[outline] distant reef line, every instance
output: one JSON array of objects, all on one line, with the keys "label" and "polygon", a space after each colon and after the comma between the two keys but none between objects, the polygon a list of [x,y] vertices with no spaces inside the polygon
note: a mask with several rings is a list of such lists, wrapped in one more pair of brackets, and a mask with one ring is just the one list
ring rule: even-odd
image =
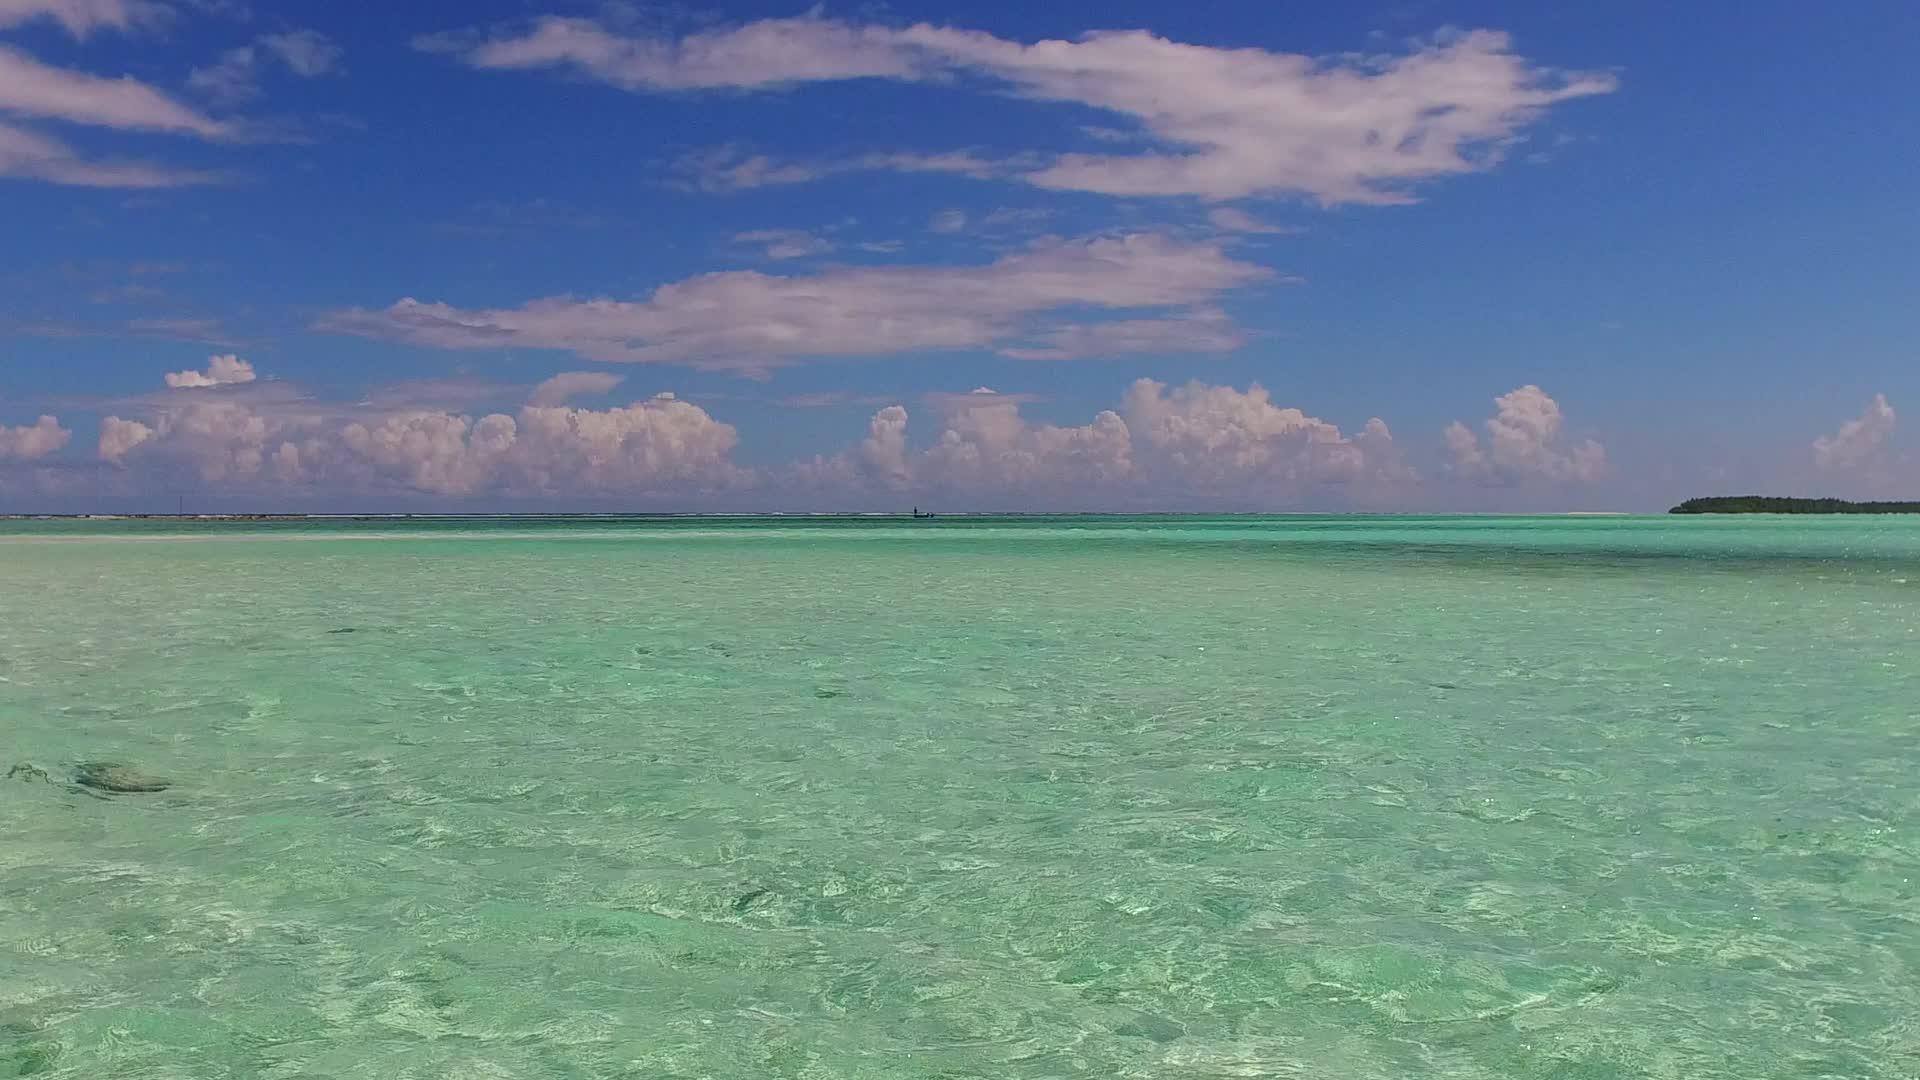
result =
[{"label": "distant reef line", "polygon": [[1795,498],[1749,495],[1693,498],[1670,509],[1670,514],[1920,514],[1920,501],[1873,501],[1859,502],[1830,498]]}]

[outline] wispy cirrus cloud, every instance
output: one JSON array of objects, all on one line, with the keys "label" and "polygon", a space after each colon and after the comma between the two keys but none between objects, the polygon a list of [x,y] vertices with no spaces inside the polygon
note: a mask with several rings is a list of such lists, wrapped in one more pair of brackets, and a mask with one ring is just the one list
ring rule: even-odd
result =
[{"label": "wispy cirrus cloud", "polygon": [[[17,48],[0,43],[0,176],[72,186],[115,188],[164,188],[227,182],[232,177],[224,171],[182,168],[150,162],[86,156],[52,135],[18,126],[19,121],[51,121],[123,132],[154,133],[226,142],[274,138],[270,126],[219,118],[159,88],[129,76],[103,76],[51,65]],[[335,68],[340,49],[323,35],[304,29],[260,36],[253,44],[226,52],[218,63],[193,70],[186,83],[218,105],[233,105],[257,95],[257,69],[268,56],[289,70],[308,78]],[[131,32],[155,28],[178,14],[174,6],[137,0],[0,0],[0,28],[46,19],[59,23],[80,40],[101,29]],[[208,0],[192,0],[192,8],[220,11],[225,6]]]},{"label": "wispy cirrus cloud", "polygon": [[244,404],[251,414],[319,420],[357,419],[415,412],[466,412],[476,408],[527,405],[546,407],[566,405],[579,397],[611,393],[627,380],[623,374],[607,372],[562,372],[535,383],[464,374],[412,378],[369,385],[357,399],[327,401],[299,383],[261,377],[253,363],[233,355],[214,355],[204,369],[167,373],[162,378],[163,388],[132,395],[46,399],[46,404],[96,411],[159,412],[211,401]]},{"label": "wispy cirrus cloud", "polygon": [[587,211],[544,197],[519,201],[484,200],[471,206],[459,219],[424,223],[424,227],[444,235],[467,237],[498,237],[513,233],[558,230],[601,230],[634,227],[639,219],[606,213]]},{"label": "wispy cirrus cloud", "polygon": [[966,230],[969,219],[966,211],[956,208],[947,208],[936,212],[930,217],[927,227],[928,231],[938,234],[955,234]]},{"label": "wispy cirrus cloud", "polygon": [[381,310],[353,309],[326,316],[315,328],[447,349],[543,349],[565,351],[603,362],[672,363],[715,369],[759,370],[801,359],[996,348],[1016,355],[1035,329],[1035,317],[1079,308],[1115,312],[1149,309],[1187,309],[1273,276],[1270,270],[1229,257],[1217,244],[1183,241],[1157,232],[1042,243],[983,265],[835,268],[808,275],[779,276],[750,271],[709,273],[665,285],[641,300],[550,298],[507,309],[466,309],[408,298]]},{"label": "wispy cirrus cloud", "polygon": [[10,177],[78,187],[130,189],[150,189],[180,187],[220,182],[225,177],[221,173],[172,167],[151,162],[86,158],[64,141],[0,121],[0,178]]},{"label": "wispy cirrus cloud", "polygon": [[219,320],[211,318],[147,318],[129,320],[122,331],[110,332],[105,336],[133,336],[202,343],[219,346],[234,347],[240,343],[222,327]]},{"label": "wispy cirrus cloud", "polygon": [[1164,317],[1064,323],[1039,331],[1022,344],[1001,349],[1002,354],[1018,359],[1065,360],[1144,353],[1182,354],[1231,351],[1244,345],[1247,337],[1226,313],[1217,307],[1202,306]]},{"label": "wispy cirrus cloud", "polygon": [[95,30],[104,29],[124,31],[163,23],[172,11],[165,5],[144,0],[0,0],[0,30],[42,19],[58,23],[73,37],[83,39]]},{"label": "wispy cirrus cloud", "polygon": [[[451,375],[414,378],[371,386],[353,408],[356,412],[399,412],[421,410],[463,411],[483,404],[523,399],[529,390],[525,385],[474,375]],[[303,393],[298,407],[310,410],[311,404]]]},{"label": "wispy cirrus cloud", "polygon": [[[176,187],[219,182],[226,178],[220,173],[145,162],[85,157],[62,139],[17,125],[20,120],[53,121],[127,132],[149,132],[225,141],[241,136],[235,125],[216,119],[156,88],[127,76],[111,78],[49,65],[14,47],[0,44],[0,176],[71,186],[132,189]],[[121,0],[0,0],[0,28],[42,18],[55,20],[80,39],[96,29],[134,30],[160,21],[170,10],[160,5]]]},{"label": "wispy cirrus cloud", "polygon": [[850,391],[823,391],[790,395],[778,399],[775,403],[785,408],[804,409],[830,408],[845,405],[887,405],[892,399],[886,396]]},{"label": "wispy cirrus cloud", "polygon": [[833,176],[864,172],[935,173],[985,178],[1002,173],[1009,163],[990,160],[968,151],[935,153],[891,152],[809,161],[780,161],[761,154],[752,154],[731,143],[683,155],[673,163],[674,185],[682,189],[721,194],[766,187],[809,183]]},{"label": "wispy cirrus cloud", "polygon": [[1292,235],[1303,231],[1298,228],[1273,224],[1238,208],[1228,207],[1217,207],[1208,212],[1207,219],[1212,226],[1225,232],[1261,235]]},{"label": "wispy cirrus cloud", "polygon": [[777,260],[787,260],[829,253],[834,250],[834,244],[823,236],[803,230],[793,229],[762,229],[737,233],[733,238],[735,242],[760,247],[767,258]]},{"label": "wispy cirrus cloud", "polygon": [[473,67],[495,69],[565,67],[630,91],[676,91],[777,87],[796,83],[870,77],[904,79],[924,77],[925,63],[912,49],[903,47],[892,30],[812,17],[764,20],[732,29],[701,32],[677,39],[626,36],[590,19],[553,16],[536,19],[524,29],[489,35],[471,30],[418,36],[413,44],[423,51],[453,54]]},{"label": "wispy cirrus cloud", "polygon": [[266,34],[259,37],[259,43],[267,52],[276,57],[295,75],[305,78],[313,78],[336,71],[345,52],[340,45],[328,36],[312,29],[296,29],[283,32]]},{"label": "wispy cirrus cloud", "polygon": [[[1026,100],[1100,109],[1133,126],[1143,145],[1114,142],[1114,152],[1053,154],[1035,161],[968,159],[950,172],[1011,177],[1039,187],[1127,196],[1194,196],[1210,200],[1299,195],[1327,204],[1409,202],[1419,182],[1485,169],[1498,160],[1503,146],[1554,104],[1615,89],[1611,72],[1556,70],[1519,57],[1506,34],[1491,30],[1443,33],[1396,54],[1317,57],[1251,48],[1216,48],[1176,42],[1145,31],[1093,31],[1073,40],[1013,41],[984,32],[923,24],[895,28],[810,15],[700,31],[677,38],[632,35],[590,19],[551,16],[490,33],[467,31],[421,38],[418,48],[454,55],[469,66],[497,70],[562,69],[633,92],[666,93],[719,89],[768,90],[815,82],[870,78],[921,83],[975,77]],[[921,169],[932,159],[911,153],[890,164],[884,154],[807,165],[747,155],[732,163],[704,162],[689,170],[713,191],[798,182],[856,169]]]},{"label": "wispy cirrus cloud", "polygon": [[1040,395],[1020,392],[1004,393],[987,386],[980,386],[962,393],[942,391],[927,392],[921,395],[920,400],[937,412],[946,415],[969,409],[1008,406],[1019,406],[1044,400]]},{"label": "wispy cirrus cloud", "polygon": [[16,48],[0,45],[0,112],[20,117],[55,120],[121,130],[193,135],[213,139],[233,137],[234,129],[146,84],[127,78],[105,78],[42,63]]},{"label": "wispy cirrus cloud", "polygon": [[194,68],[188,76],[187,85],[217,104],[230,106],[246,102],[259,96],[262,69],[272,61],[300,78],[315,78],[337,70],[344,50],[330,38],[314,30],[301,29],[262,35],[249,44],[229,49],[213,64]]},{"label": "wispy cirrus cloud", "polygon": [[0,321],[0,335],[9,334],[38,337],[65,338],[99,337],[104,338],[151,339],[198,343],[230,348],[236,347],[241,343],[224,329],[218,320],[206,318],[143,318],[114,322]]}]

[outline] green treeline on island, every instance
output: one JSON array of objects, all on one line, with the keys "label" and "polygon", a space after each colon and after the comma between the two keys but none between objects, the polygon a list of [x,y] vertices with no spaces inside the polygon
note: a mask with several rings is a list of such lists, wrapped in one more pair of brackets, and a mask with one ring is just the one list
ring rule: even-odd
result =
[{"label": "green treeline on island", "polygon": [[1754,496],[1709,497],[1689,499],[1670,510],[1671,514],[1883,514],[1920,513],[1920,502],[1906,501],[1855,502],[1830,498],[1819,499]]}]

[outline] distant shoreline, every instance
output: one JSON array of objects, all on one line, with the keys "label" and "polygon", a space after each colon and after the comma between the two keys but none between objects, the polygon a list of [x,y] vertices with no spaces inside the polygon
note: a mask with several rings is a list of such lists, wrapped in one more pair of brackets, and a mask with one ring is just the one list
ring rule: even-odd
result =
[{"label": "distant shoreline", "polygon": [[1670,509],[1671,514],[1920,514],[1920,501],[1880,501],[1858,502],[1829,498],[1799,498],[1758,496],[1743,496],[1705,497],[1690,499]]},{"label": "distant shoreline", "polygon": [[1070,511],[993,511],[928,513],[915,516],[906,512],[642,512],[326,513],[14,513],[0,514],[0,521],[140,521],[194,523],[218,523],[334,521],[365,522],[528,520],[725,520],[770,518],[876,520],[966,520],[1012,518],[1121,518],[1430,517],[1512,518],[1559,517],[1632,517],[1633,511],[1444,512],[1241,511],[1098,512]]}]

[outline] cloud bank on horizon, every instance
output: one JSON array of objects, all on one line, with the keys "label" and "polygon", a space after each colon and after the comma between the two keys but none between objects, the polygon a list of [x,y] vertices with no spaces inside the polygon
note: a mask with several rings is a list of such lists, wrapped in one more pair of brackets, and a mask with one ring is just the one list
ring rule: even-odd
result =
[{"label": "cloud bank on horizon", "polygon": [[[89,484],[124,493],[177,485],[182,475],[232,494],[319,492],[448,497],[499,496],[771,497],[849,509],[890,505],[902,498],[946,498],[967,506],[1128,508],[1156,504],[1290,505],[1314,493],[1354,507],[1392,506],[1430,485],[1456,483],[1509,487],[1604,475],[1605,452],[1591,440],[1565,446],[1557,403],[1536,386],[1522,387],[1497,400],[1485,465],[1447,464],[1429,474],[1409,463],[1384,420],[1372,417],[1354,433],[1293,407],[1276,405],[1265,388],[1135,380],[1114,407],[1077,426],[1035,423],[1021,414],[1027,398],[980,387],[968,393],[926,395],[931,438],[917,448],[909,442],[913,413],[901,403],[874,412],[862,437],[833,454],[757,468],[733,460],[739,433],[698,405],[667,393],[603,409],[566,404],[573,396],[609,394],[620,376],[570,371],[518,390],[525,401],[516,411],[473,415],[397,396],[386,401],[328,402],[276,380],[258,380],[251,364],[231,355],[211,357],[206,370],[166,374],[164,390],[117,403],[138,416],[103,418]],[[41,459],[72,438],[53,416],[35,426],[0,433],[0,455]]]},{"label": "cloud bank on horizon", "polygon": [[[1136,380],[1087,423],[1065,426],[1032,422],[1020,411],[1027,398],[980,387],[968,393],[925,395],[930,438],[917,448],[909,439],[915,413],[900,403],[873,412],[861,437],[833,453],[759,468],[733,460],[739,432],[701,406],[666,393],[602,409],[567,404],[573,397],[613,392],[622,377],[600,372],[566,372],[529,387],[494,387],[525,397],[518,410],[473,415],[396,394],[383,401],[327,402],[274,380],[259,383],[248,361],[215,355],[205,370],[168,374],[163,391],[120,402],[139,417],[105,416],[86,484],[113,494],[179,488],[184,476],[231,495],[344,494],[449,498],[586,496],[684,500],[717,497],[832,509],[873,509],[915,499],[979,509],[1293,506],[1308,501],[1353,509],[1459,504],[1466,488],[1544,494],[1603,480],[1611,467],[1599,441],[1567,437],[1559,404],[1537,385],[1496,396],[1482,436],[1458,420],[1443,429],[1440,452],[1410,455],[1378,416],[1351,433],[1296,407],[1275,405],[1267,388]],[[1886,468],[1895,412],[1879,395],[1863,414],[1809,446],[1809,458],[1823,470],[1859,472]],[[0,461],[33,462],[67,446],[73,434],[51,415],[29,426],[0,430]]]},{"label": "cloud bank on horizon", "polygon": [[[1217,30],[1191,38],[1147,28],[1042,29],[1016,11],[981,11],[982,25],[830,12],[691,20],[627,7],[527,15],[515,4],[476,3],[465,25],[419,25],[429,11],[311,26],[215,0],[0,0],[0,192],[31,191],[50,212],[117,199],[116,212],[170,215],[146,235],[179,239],[186,207],[217,242],[140,261],[101,237],[44,235],[43,312],[0,306],[0,338],[24,342],[0,379],[0,495],[124,498],[173,489],[252,498],[638,499],[670,504],[881,508],[903,500],[963,507],[1205,508],[1570,506],[1623,491],[1622,472],[1647,454],[1608,435],[1605,420],[1541,387],[1589,382],[1541,360],[1468,375],[1404,370],[1333,421],[1305,405],[1342,365],[1308,359],[1297,328],[1360,336],[1406,301],[1409,247],[1375,253],[1401,216],[1501,227],[1497,202],[1432,203],[1448,190],[1510,183],[1584,144],[1559,118],[1621,97],[1632,64],[1554,61],[1508,30],[1437,25],[1420,35],[1309,28],[1299,51]],[[1863,413],[1786,453],[1783,477],[1888,491],[1915,475],[1884,392]],[[502,118],[484,133],[500,175],[442,175],[475,209],[435,208],[427,158],[355,159],[350,147],[390,129],[454,154],[465,139],[448,128],[469,96]],[[314,259],[235,284],[244,301],[190,295],[195,275],[238,252],[264,220]],[[165,360],[99,360],[115,380],[74,382],[62,369],[130,341]],[[560,188],[604,193],[587,208],[526,191],[529,168]],[[369,179],[365,204],[336,204],[310,180],[350,188],[386,165],[401,179]],[[1316,249],[1329,285],[1295,252],[1333,228],[1354,239]],[[887,103],[907,97],[947,121],[906,125]],[[1592,194],[1571,185],[1552,193],[1562,214],[1580,215]],[[516,125],[499,101],[545,110],[537,133]],[[617,402],[637,365],[669,374]],[[387,254],[341,262],[341,233]],[[418,86],[426,130],[390,90]],[[103,278],[75,297],[51,284],[58,276]],[[1357,350],[1421,347],[1403,332]]]}]

